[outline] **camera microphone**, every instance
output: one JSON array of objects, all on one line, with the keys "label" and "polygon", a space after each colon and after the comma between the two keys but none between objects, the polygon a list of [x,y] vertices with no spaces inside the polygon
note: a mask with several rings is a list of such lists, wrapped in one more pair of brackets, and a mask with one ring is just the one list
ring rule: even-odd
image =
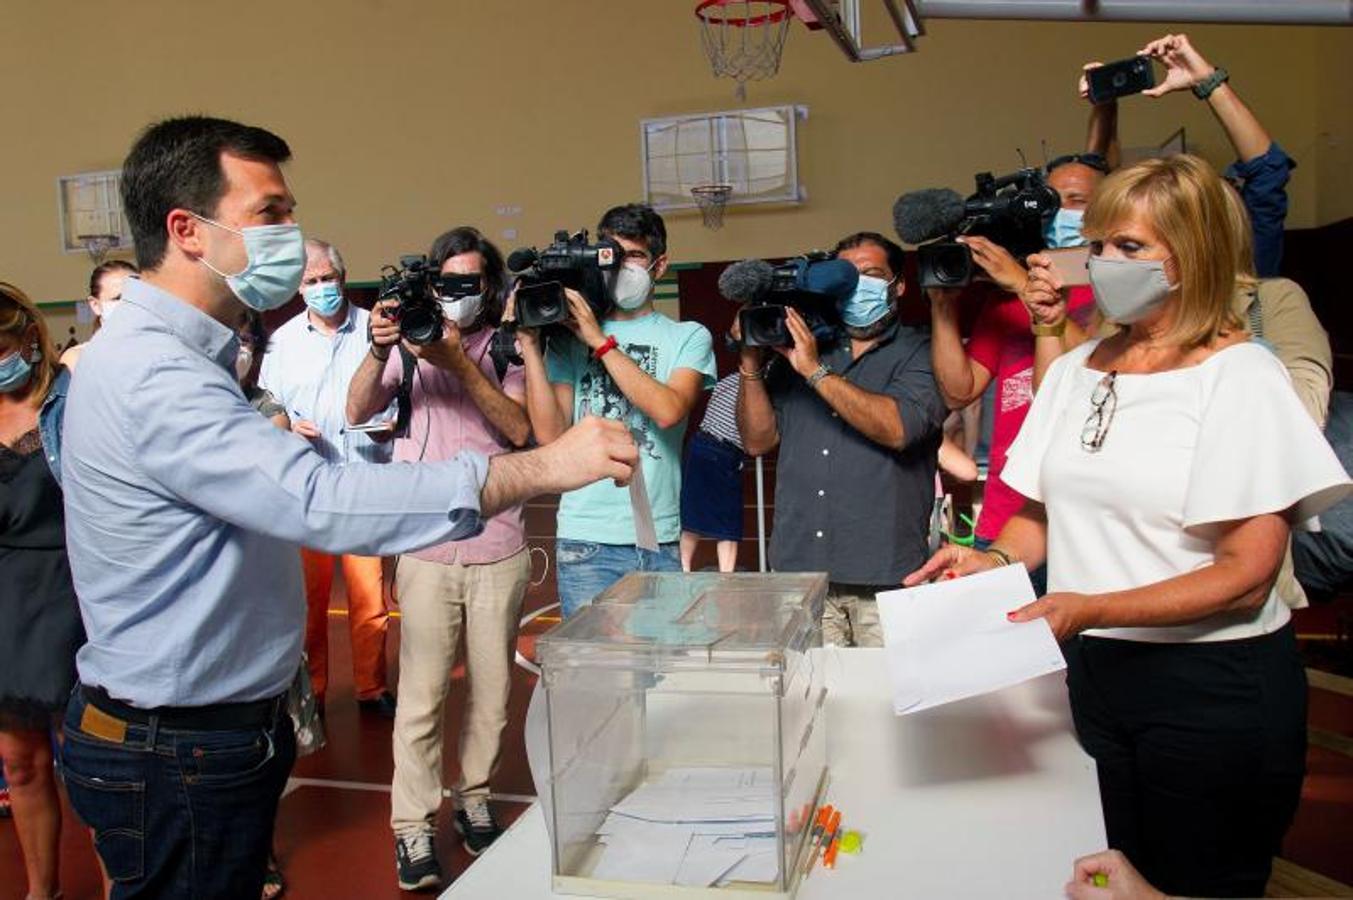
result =
[{"label": "camera microphone", "polygon": [[945,188],[933,188],[914,191],[901,195],[893,205],[893,221],[896,232],[905,243],[916,245],[951,234],[965,217],[965,199],[954,190]]},{"label": "camera microphone", "polygon": [[507,269],[514,273],[520,273],[532,267],[538,261],[538,252],[532,248],[518,248],[510,253],[506,262]]},{"label": "camera microphone", "polygon": [[774,269],[768,262],[757,259],[748,259],[729,265],[718,278],[718,292],[727,299],[734,302],[743,303],[759,301],[769,293],[774,282]]}]

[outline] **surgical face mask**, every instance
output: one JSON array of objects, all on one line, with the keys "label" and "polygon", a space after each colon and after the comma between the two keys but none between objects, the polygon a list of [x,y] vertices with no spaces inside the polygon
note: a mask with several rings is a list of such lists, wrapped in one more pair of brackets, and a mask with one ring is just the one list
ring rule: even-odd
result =
[{"label": "surgical face mask", "polygon": [[95,301],[97,305],[91,304],[94,313],[100,319],[101,323],[106,325],[118,311],[121,305],[121,300],[107,300]]},{"label": "surgical face mask", "polygon": [[32,371],[32,364],[24,358],[20,351],[16,350],[0,359],[0,393],[10,393],[20,390],[30,382]]},{"label": "surgical face mask", "polygon": [[649,268],[637,263],[625,262],[617,274],[613,290],[614,299],[618,308],[628,311],[641,307],[647,300],[652,290],[653,281]]},{"label": "surgical face mask", "polygon": [[241,302],[250,308],[262,312],[280,307],[294,296],[304,275],[306,259],[303,234],[296,224],[250,226],[238,230],[193,213],[199,220],[243,237],[247,258],[245,268],[238,273],[228,274],[219,270],[203,257],[199,261],[224,280]]},{"label": "surgical face mask", "polygon": [[1081,246],[1087,243],[1082,234],[1084,210],[1073,210],[1062,207],[1058,209],[1045,228],[1044,235],[1048,247],[1056,249]]},{"label": "surgical face mask", "polygon": [[879,321],[890,312],[892,307],[890,292],[892,282],[877,277],[861,274],[856,289],[851,298],[842,304],[841,313],[843,323],[848,327],[857,328],[867,327]]},{"label": "surgical face mask", "polygon": [[464,329],[470,327],[476,322],[483,305],[483,298],[481,293],[450,300],[438,299],[445,318],[455,323],[458,328]]},{"label": "surgical face mask", "polygon": [[343,295],[340,285],[335,281],[313,283],[304,287],[302,293],[304,301],[309,308],[322,317],[328,317],[334,315],[343,305]]},{"label": "surgical face mask", "polygon": [[253,348],[241,342],[235,363],[235,370],[238,381],[242,381],[248,374],[253,364]]},{"label": "surgical face mask", "polygon": [[1097,308],[1105,318],[1116,323],[1129,324],[1139,321],[1161,307],[1175,286],[1169,283],[1163,261],[1100,257],[1091,255],[1088,260],[1087,266]]}]

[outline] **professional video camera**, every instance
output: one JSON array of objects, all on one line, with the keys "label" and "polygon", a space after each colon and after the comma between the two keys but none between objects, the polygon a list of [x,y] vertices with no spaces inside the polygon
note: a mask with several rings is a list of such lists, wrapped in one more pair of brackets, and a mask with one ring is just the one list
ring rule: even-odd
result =
[{"label": "professional video camera", "polygon": [[990,172],[976,175],[976,193],[966,199],[950,189],[925,189],[904,194],[894,203],[893,214],[896,231],[905,243],[919,245],[917,255],[918,280],[921,287],[956,287],[966,285],[974,274],[971,250],[953,239],[961,234],[986,237],[1019,258],[1044,249],[1043,225],[1060,207],[1059,194],[1047,185],[1041,169],[1028,168],[996,178]]},{"label": "professional video camera", "polygon": [[802,315],[809,327],[820,340],[830,335],[839,319],[839,306],[851,298],[857,287],[859,275],[853,264],[845,260],[829,258],[825,253],[814,252],[779,265],[756,259],[746,260],[731,265],[719,276],[718,289],[725,298],[746,305],[738,314],[743,344],[752,347],[788,346],[793,343],[786,324],[787,309],[793,307]]},{"label": "professional video camera", "polygon": [[383,266],[378,301],[397,299],[398,305],[389,311],[389,316],[399,323],[401,336],[412,344],[425,345],[439,340],[443,333],[443,315],[439,300],[454,300],[480,293],[482,289],[481,275],[443,274],[422,255],[401,255],[399,266]]},{"label": "professional video camera", "polygon": [[600,322],[611,309],[613,276],[623,262],[624,249],[612,239],[602,238],[594,244],[588,244],[588,233],[584,230],[572,235],[562,230],[555,233],[554,242],[542,249],[520,248],[509,254],[507,266],[518,278],[515,306],[516,324],[521,327],[538,328],[562,322],[571,316],[564,288],[578,290],[586,299]]}]

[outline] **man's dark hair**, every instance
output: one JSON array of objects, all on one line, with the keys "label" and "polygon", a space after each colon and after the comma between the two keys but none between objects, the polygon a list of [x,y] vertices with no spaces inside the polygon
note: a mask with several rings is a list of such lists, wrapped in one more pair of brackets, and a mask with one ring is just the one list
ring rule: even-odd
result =
[{"label": "man's dark hair", "polygon": [[460,226],[444,232],[434,240],[428,254],[430,263],[439,268],[450,258],[467,252],[478,252],[484,260],[483,272],[484,290],[481,319],[494,327],[500,324],[508,289],[508,281],[504,259],[499,249],[477,229],[470,226]]},{"label": "man's dark hair", "polygon": [[115,259],[101,263],[92,270],[89,282],[89,295],[93,297],[98,294],[105,275],[117,271],[124,271],[130,274],[139,274],[138,268],[130,262],[125,260]]},{"label": "man's dark hair", "polygon": [[664,220],[653,208],[645,204],[631,203],[609,209],[601,218],[596,229],[600,237],[617,236],[644,243],[652,259],[665,255],[667,247],[667,235]]},{"label": "man's dark hair", "polygon": [[133,234],[137,263],[142,270],[154,270],[163,261],[168,241],[165,218],[172,209],[182,208],[211,219],[226,188],[220,157],[223,152],[251,160],[284,163],[292,154],[285,141],[267,130],[222,119],[200,116],[166,119],[147,128],[134,145],[123,164],[121,188],[123,208]]},{"label": "man's dark hair", "polygon": [[861,231],[848,236],[839,241],[832,253],[832,257],[837,257],[844,251],[857,248],[865,244],[873,244],[884,249],[888,264],[895,277],[900,278],[904,276],[905,253],[902,247],[882,234],[870,231]]}]

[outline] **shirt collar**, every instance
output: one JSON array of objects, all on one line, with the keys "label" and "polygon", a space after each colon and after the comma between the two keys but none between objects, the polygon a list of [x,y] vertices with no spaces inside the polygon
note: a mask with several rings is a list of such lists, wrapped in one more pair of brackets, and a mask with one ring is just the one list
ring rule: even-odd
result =
[{"label": "shirt collar", "polygon": [[[337,327],[336,332],[344,332],[351,331],[355,328],[356,306],[345,298],[344,301],[347,307],[347,311],[343,322]],[[306,328],[311,331],[318,331],[310,317],[310,308],[306,306],[302,314],[304,317]]]},{"label": "shirt collar", "polygon": [[162,321],[169,330],[189,346],[199,351],[223,367],[232,367],[238,351],[238,340],[235,331],[229,328],[179,297],[137,278],[129,278],[124,285],[123,300],[144,309]]}]

